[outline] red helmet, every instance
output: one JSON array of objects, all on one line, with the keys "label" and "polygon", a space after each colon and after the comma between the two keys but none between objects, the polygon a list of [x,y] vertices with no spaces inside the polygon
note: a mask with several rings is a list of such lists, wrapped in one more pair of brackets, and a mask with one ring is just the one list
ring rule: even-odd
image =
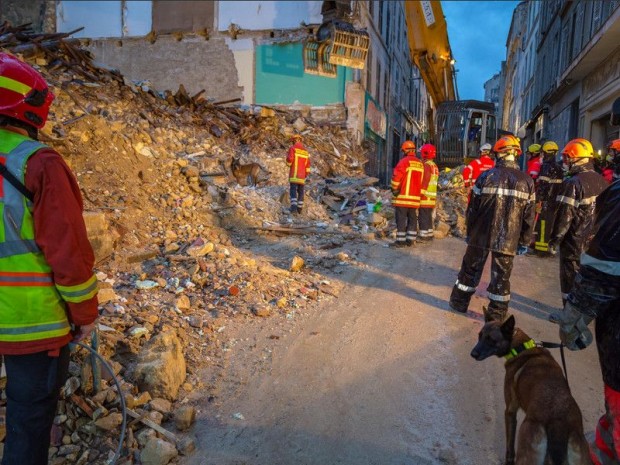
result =
[{"label": "red helmet", "polygon": [[416,147],[414,142],[407,140],[402,144],[401,149],[403,152],[407,153],[410,151],[414,151]]},{"label": "red helmet", "polygon": [[39,73],[29,65],[6,53],[0,53],[0,114],[16,119],[38,129],[42,128],[45,124],[50,106],[55,96],[49,90],[47,83]]},{"label": "red helmet", "polygon": [[566,145],[562,151],[562,155],[570,159],[592,158],[594,155],[594,151],[592,145],[588,140],[582,138],[578,138],[572,140]]},{"label": "red helmet", "polygon": [[420,151],[423,159],[434,159],[436,156],[436,149],[434,145],[432,144],[426,144],[421,147]]},{"label": "red helmet", "polygon": [[612,150],[612,149],[618,152],[620,152],[620,139],[616,139],[611,142],[610,142],[608,146],[607,145],[608,150]]},{"label": "red helmet", "polygon": [[506,135],[498,139],[493,148],[493,151],[498,154],[502,154],[516,149],[516,153],[520,155],[522,152],[520,147],[520,143],[518,138],[512,135]]}]

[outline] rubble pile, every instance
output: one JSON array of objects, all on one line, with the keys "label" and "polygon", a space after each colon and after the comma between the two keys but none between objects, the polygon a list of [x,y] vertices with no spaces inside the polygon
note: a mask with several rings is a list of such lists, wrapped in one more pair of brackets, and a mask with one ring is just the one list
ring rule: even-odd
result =
[{"label": "rubble pile", "polygon": [[[255,106],[230,106],[237,102],[212,102],[201,92],[190,97],[182,85],[177,92],[157,93],[146,82],[132,83],[112,69],[99,64],[68,34],[33,34],[26,25],[15,28],[6,23],[0,27],[0,47],[20,55],[44,74],[56,98],[40,138],[60,152],[77,175],[85,203],[85,217],[97,258],[101,323],[98,335],[98,352],[111,363],[127,402],[128,421],[122,463],[164,465],[193,450],[192,440],[182,433],[189,429],[196,413],[189,400],[192,392],[202,387],[198,370],[206,363],[214,363],[229,346],[223,334],[229,318],[263,318],[277,313],[292,317],[312,302],[338,295],[341,285],[325,278],[325,269],[337,274],[341,266],[356,266],[355,254],[344,249],[350,242],[388,236],[393,213],[390,191],[376,187],[377,179],[363,175],[365,154],[349,140],[346,130],[336,125],[318,125],[302,110],[293,111]],[[122,420],[119,394],[110,374],[101,369],[101,379],[94,379],[91,357],[81,348],[72,356],[71,377],[64,386],[52,436],[52,465],[105,463],[113,457]],[[284,157],[294,131],[302,134],[313,161],[303,218],[288,216],[288,172]],[[257,187],[239,184],[229,171],[233,155],[244,163],[257,162],[263,167]],[[443,197],[437,217],[451,228],[458,228],[463,209],[456,193]],[[262,249],[245,247],[256,236],[262,239]]]}]

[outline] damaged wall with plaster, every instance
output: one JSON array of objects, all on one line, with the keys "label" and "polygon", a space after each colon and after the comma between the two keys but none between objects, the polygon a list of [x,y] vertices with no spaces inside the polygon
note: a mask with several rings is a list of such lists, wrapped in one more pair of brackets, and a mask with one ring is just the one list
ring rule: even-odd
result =
[{"label": "damaged wall with plaster", "polygon": [[[262,51],[258,51],[255,44],[269,34],[249,31],[268,31],[276,29],[298,29],[302,24],[316,24],[321,22],[321,1],[283,2],[265,1],[215,2],[176,1],[143,2],[139,1],[89,1],[62,0],[57,5],[57,31],[66,32],[83,26],[84,30],[74,36],[92,39],[88,45],[96,60],[119,69],[128,78],[135,81],[149,81],[154,89],[176,91],[182,83],[191,95],[205,88],[205,95],[218,101],[240,98],[243,103],[292,103],[296,101],[316,105],[344,101],[344,70],[336,80],[299,76],[292,82],[285,79],[291,63],[284,63],[283,73],[268,72]],[[243,30],[238,38],[232,38],[226,33],[215,32],[218,28],[225,31],[233,22]],[[286,81],[289,95],[274,94],[269,88]],[[300,49],[292,64],[303,76],[303,61]],[[272,82],[265,81],[274,78]]]}]

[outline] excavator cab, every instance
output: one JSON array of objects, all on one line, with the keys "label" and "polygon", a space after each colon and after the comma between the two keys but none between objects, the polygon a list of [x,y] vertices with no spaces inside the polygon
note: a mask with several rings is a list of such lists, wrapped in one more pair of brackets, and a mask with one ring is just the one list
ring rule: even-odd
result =
[{"label": "excavator cab", "polygon": [[304,69],[306,73],[329,77],[336,77],[338,65],[360,69],[364,69],[370,43],[370,37],[366,31],[356,29],[351,22],[346,19],[351,16],[351,1],[323,1],[322,12],[324,21],[318,29],[315,35],[306,40],[303,47]]},{"label": "excavator cab", "polygon": [[472,100],[464,100],[462,101],[452,101],[444,102],[437,107],[436,115],[437,163],[443,167],[454,167],[466,163],[478,156],[479,147],[486,143],[494,144],[497,138],[497,130],[494,103]]}]

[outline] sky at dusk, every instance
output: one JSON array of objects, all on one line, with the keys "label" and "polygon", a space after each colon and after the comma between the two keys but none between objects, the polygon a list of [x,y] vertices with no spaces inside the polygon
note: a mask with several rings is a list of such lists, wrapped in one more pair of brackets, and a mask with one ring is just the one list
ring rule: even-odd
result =
[{"label": "sky at dusk", "polygon": [[442,5],[448,26],[448,33],[452,51],[456,60],[457,82],[460,99],[484,99],[484,82],[500,71],[501,61],[506,59],[506,41],[512,18],[512,13],[519,1],[483,1],[443,0]]}]

